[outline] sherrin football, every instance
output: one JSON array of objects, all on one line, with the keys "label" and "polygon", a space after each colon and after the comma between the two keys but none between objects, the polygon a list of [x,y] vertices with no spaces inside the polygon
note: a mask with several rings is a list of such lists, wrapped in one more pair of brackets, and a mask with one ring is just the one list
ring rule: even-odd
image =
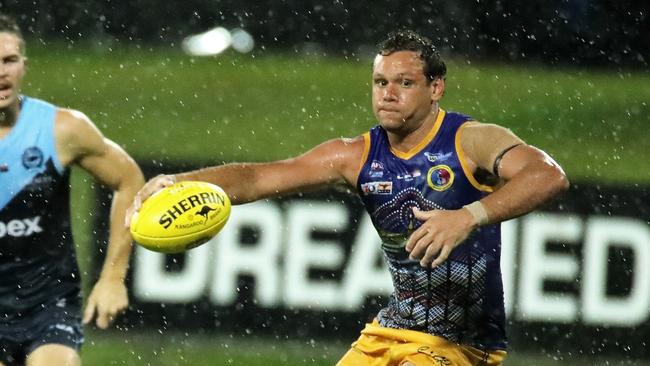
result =
[{"label": "sherrin football", "polygon": [[218,233],[226,223],[230,215],[231,209],[231,203],[226,193],[219,187],[210,183],[194,181],[187,181],[174,184],[159,191],[144,201],[139,211],[133,215],[130,226],[131,235],[138,244],[152,251],[168,253],[178,253],[198,246],[208,241]]}]

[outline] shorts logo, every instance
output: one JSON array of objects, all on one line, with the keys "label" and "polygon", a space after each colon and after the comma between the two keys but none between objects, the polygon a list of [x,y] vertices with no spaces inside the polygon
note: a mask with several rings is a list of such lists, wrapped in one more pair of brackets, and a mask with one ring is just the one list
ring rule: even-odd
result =
[{"label": "shorts logo", "polygon": [[386,181],[384,182],[370,182],[361,184],[361,190],[364,195],[379,194],[391,194],[393,185],[391,181]]},{"label": "shorts logo", "polygon": [[35,147],[30,147],[26,149],[23,153],[22,158],[22,162],[25,169],[32,169],[41,167],[43,163],[43,153],[40,148],[33,146]]},{"label": "shorts logo", "polygon": [[53,328],[67,333],[73,334],[75,333],[75,329],[72,326],[64,324],[56,324],[52,326],[49,328],[51,329]]},{"label": "shorts logo", "polygon": [[433,362],[434,361],[433,365],[440,366],[449,366],[453,365],[452,361],[450,360],[446,357],[438,354],[428,346],[422,346],[417,349],[418,354],[419,353],[425,354],[432,358]]},{"label": "shorts logo", "polygon": [[443,191],[449,188],[453,184],[454,178],[454,174],[450,167],[446,165],[437,165],[431,168],[430,168],[427,174],[427,180],[429,187],[437,191]]},{"label": "shorts logo", "polygon": [[379,178],[383,177],[384,170],[384,166],[383,163],[377,160],[373,160],[370,166],[370,169],[369,176],[373,178]]}]

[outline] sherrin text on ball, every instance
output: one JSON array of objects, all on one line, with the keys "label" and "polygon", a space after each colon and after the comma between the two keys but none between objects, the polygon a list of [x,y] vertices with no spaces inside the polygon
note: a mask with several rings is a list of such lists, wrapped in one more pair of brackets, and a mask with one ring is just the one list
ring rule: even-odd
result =
[{"label": "sherrin text on ball", "polygon": [[178,253],[196,247],[208,241],[218,233],[226,223],[230,215],[231,203],[226,193],[219,187],[210,183],[194,181],[184,181],[165,188],[145,200],[139,211],[134,214],[131,221],[130,230],[134,239],[139,245],[154,251],[168,253]]}]

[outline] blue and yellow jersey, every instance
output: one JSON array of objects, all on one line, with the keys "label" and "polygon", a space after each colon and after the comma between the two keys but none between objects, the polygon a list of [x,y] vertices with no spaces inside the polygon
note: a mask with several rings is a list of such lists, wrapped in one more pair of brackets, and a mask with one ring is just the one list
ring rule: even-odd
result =
[{"label": "blue and yellow jersey", "polygon": [[391,149],[385,129],[378,125],[364,135],[365,149],[357,186],[360,196],[382,240],[382,246],[394,285],[394,291],[387,306],[377,316],[382,327],[415,330],[446,338],[451,341],[469,345],[482,349],[506,349],[503,292],[500,267],[500,225],[486,225],[475,230],[466,241],[454,249],[445,263],[434,269],[421,267],[418,261],[410,260],[404,247],[409,236],[421,224],[413,215],[412,208],[417,207],[421,210],[454,210],[480,199],[491,191],[491,187],[480,184],[466,167],[460,143],[461,126],[472,119],[467,116],[440,109],[433,127],[424,140],[407,153]]},{"label": "blue and yellow jersey", "polygon": [[56,151],[54,131],[56,107],[40,100],[24,97],[19,117],[11,131],[0,140],[0,321],[9,321],[20,315],[27,315],[30,309],[56,297],[78,293],[80,289],[79,276],[70,225],[69,198],[69,172],[59,161]]}]

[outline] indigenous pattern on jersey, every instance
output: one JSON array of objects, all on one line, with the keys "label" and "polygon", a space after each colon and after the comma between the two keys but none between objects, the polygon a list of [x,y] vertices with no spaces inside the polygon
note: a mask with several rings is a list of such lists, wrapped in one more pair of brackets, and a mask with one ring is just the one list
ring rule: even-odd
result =
[{"label": "indigenous pattern on jersey", "polygon": [[70,227],[69,200],[69,171],[62,166],[57,156],[55,147],[54,126],[56,107],[40,100],[24,97],[18,119],[9,134],[0,140],[0,239],[0,324],[27,317],[40,306],[54,298],[78,296],[80,289],[79,275]]},{"label": "indigenous pattern on jersey", "polygon": [[364,135],[366,149],[357,187],[363,202],[382,240],[382,247],[395,286],[387,307],[378,314],[379,324],[384,327],[415,330],[443,337],[451,341],[469,345],[482,349],[506,349],[503,293],[500,268],[500,225],[488,225],[475,230],[466,241],[454,249],[445,263],[434,269],[421,267],[418,261],[410,260],[404,247],[410,234],[422,224],[412,214],[413,206],[423,210],[458,209],[485,196],[492,189],[478,183],[464,165],[460,140],[461,127],[470,117],[451,112],[447,113],[441,109],[432,129],[421,143],[407,153],[391,150],[386,131],[379,125]]}]

